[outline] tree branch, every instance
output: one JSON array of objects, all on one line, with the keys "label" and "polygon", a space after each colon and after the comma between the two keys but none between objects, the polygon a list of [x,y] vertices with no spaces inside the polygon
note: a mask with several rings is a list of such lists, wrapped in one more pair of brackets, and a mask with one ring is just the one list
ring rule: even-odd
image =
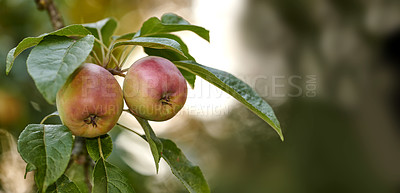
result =
[{"label": "tree branch", "polygon": [[40,11],[46,10],[50,18],[52,25],[54,29],[59,29],[63,27],[64,27],[64,23],[62,17],[58,11],[53,1],[54,0],[35,0],[38,10],[42,10]]},{"label": "tree branch", "polygon": [[[85,182],[88,188],[89,192],[91,192],[92,188],[92,186],[90,180],[90,168],[93,168],[93,162],[91,158],[90,158],[86,149],[85,138],[76,136],[75,138],[74,147],[72,151],[72,153],[70,161],[67,168],[69,168],[71,164],[75,162],[79,164],[83,164],[84,170]],[[46,10],[50,18],[50,20],[54,29],[56,30],[64,27],[64,23],[61,15],[55,5],[53,1],[54,0],[35,0],[38,10],[42,10],[40,11]]]}]

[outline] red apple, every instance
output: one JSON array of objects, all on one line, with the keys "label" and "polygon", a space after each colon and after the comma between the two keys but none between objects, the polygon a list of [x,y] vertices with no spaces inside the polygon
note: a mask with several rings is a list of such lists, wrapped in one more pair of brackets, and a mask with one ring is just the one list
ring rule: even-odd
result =
[{"label": "red apple", "polygon": [[155,121],[164,121],[169,119],[176,115],[180,109],[184,106],[187,96],[187,86],[186,81],[181,73],[173,63],[165,58],[153,56],[149,56],[138,60],[131,66],[126,75],[123,87],[124,97],[129,108],[132,113],[144,119]]},{"label": "red apple", "polygon": [[58,92],[56,102],[58,111],[63,124],[69,128],[73,135],[91,138],[105,134],[112,129],[117,122],[122,112],[123,106],[123,94],[120,86],[112,74],[102,67],[90,63],[86,63],[74,72],[60,91]]}]

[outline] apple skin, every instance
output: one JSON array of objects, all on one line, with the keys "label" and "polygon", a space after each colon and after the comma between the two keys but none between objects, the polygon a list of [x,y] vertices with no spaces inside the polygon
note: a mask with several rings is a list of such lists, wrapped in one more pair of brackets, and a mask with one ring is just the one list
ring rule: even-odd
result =
[{"label": "apple skin", "polygon": [[148,56],[138,60],[131,66],[126,75],[123,87],[124,97],[128,107],[132,113],[142,118],[153,121],[164,121],[174,117],[185,104],[187,96],[187,86],[186,81],[181,73],[175,65],[170,61],[164,58],[155,56]]},{"label": "apple skin", "polygon": [[102,67],[91,63],[86,63],[76,70],[57,94],[56,102],[58,111],[61,119],[64,125],[67,126],[74,135],[84,137],[91,138],[106,134],[109,131],[115,126],[123,110],[123,94],[120,86],[112,74]]}]

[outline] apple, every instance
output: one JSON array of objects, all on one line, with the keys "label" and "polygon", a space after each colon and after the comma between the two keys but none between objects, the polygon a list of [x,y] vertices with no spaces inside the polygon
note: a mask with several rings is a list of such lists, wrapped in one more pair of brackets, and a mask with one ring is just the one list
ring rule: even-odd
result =
[{"label": "apple", "polygon": [[165,121],[175,116],[185,104],[187,96],[187,86],[186,81],[181,73],[175,65],[170,61],[164,58],[155,56],[148,56],[138,60],[131,66],[126,75],[123,86],[124,97],[128,107],[133,114],[142,118],[153,121]]},{"label": "apple", "polygon": [[117,122],[123,110],[123,94],[120,86],[112,74],[102,67],[91,63],[85,63],[73,73],[62,88],[57,93],[56,103],[59,114],[63,124],[69,128],[73,135],[90,138],[95,137],[105,134],[113,128]]}]

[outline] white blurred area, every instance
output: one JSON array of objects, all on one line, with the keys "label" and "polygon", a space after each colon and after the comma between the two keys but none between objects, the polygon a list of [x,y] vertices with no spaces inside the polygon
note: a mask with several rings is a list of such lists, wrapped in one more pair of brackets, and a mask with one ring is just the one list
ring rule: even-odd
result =
[{"label": "white blurred area", "polygon": [[[191,7],[164,6],[161,8],[152,10],[148,13],[149,17],[155,16],[160,17],[165,13],[170,12],[176,13],[186,19],[192,24],[204,27],[210,31],[210,43],[199,37],[194,33],[186,31],[176,33],[187,44],[190,53],[200,64],[226,71],[238,76],[235,70],[238,65],[238,58],[241,46],[238,40],[237,20],[241,13],[245,1],[241,0],[194,0]],[[197,76],[194,91],[188,87],[188,97],[184,107],[173,119],[163,122],[149,122],[157,135],[161,136],[164,134],[173,130],[174,126],[181,125],[186,122],[188,117],[194,117],[203,120],[216,120],[228,114],[234,104],[234,98]],[[128,152],[122,158],[127,164],[135,170],[145,175],[155,175],[156,173],[153,158],[148,144],[137,136],[126,131],[126,134],[122,134],[116,141],[116,145]],[[124,112],[119,121],[122,124],[131,128],[140,133],[144,133],[134,117]],[[136,48],[127,61],[124,68],[126,68],[136,60],[146,55],[141,48]],[[166,163],[162,160],[160,164],[160,170],[157,178],[161,179],[171,174],[170,170]],[[121,85],[123,80],[119,79]]]}]

